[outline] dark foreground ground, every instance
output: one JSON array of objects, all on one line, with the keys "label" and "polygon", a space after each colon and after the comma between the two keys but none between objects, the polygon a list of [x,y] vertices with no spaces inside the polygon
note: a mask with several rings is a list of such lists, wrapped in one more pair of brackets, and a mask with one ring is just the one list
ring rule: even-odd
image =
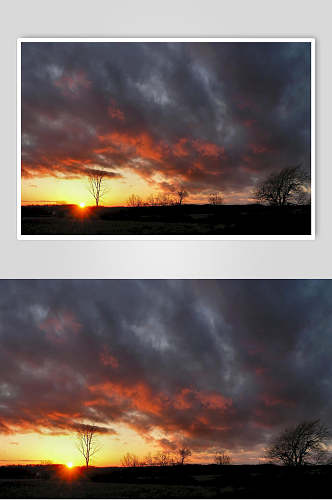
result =
[{"label": "dark foreground ground", "polygon": [[332,486],[331,482],[332,466],[306,467],[300,470],[293,468],[263,465],[241,466],[190,465],[162,467],[116,468],[92,468],[87,472],[78,468],[69,470],[62,466],[42,466],[0,467],[0,498],[7,498],[202,498],[332,498]]},{"label": "dark foreground ground", "polygon": [[22,206],[22,235],[309,235],[311,231],[310,206],[290,206],[282,208],[253,205],[225,205],[213,207],[209,205],[190,205],[163,207],[142,207],[136,208],[114,207],[90,207],[82,209],[74,205],[62,206]]}]

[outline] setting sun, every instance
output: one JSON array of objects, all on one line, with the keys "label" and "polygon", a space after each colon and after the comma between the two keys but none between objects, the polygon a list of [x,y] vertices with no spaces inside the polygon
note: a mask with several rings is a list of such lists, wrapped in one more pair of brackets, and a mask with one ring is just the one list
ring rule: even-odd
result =
[{"label": "setting sun", "polygon": [[84,208],[85,207],[85,203],[84,202],[80,202],[79,204],[80,208]]},{"label": "setting sun", "polygon": [[73,463],[71,462],[69,462],[66,464],[68,468],[72,468],[73,467]]}]

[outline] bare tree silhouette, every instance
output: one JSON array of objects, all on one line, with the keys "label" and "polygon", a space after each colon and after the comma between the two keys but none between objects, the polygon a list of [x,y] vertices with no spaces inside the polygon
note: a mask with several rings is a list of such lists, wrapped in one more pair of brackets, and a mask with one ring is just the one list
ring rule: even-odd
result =
[{"label": "bare tree silhouette", "polygon": [[262,202],[277,206],[284,206],[292,201],[297,203],[297,198],[304,190],[306,179],[304,172],[300,169],[301,165],[298,165],[293,167],[286,167],[275,174],[271,174],[268,178],[257,185],[253,195],[256,200]]},{"label": "bare tree silhouette", "polygon": [[166,466],[171,465],[175,462],[171,453],[167,451],[159,451],[155,457],[154,458],[154,464],[160,466]]},{"label": "bare tree silhouette", "polygon": [[178,201],[178,205],[182,205],[183,200],[188,196],[188,192],[183,188],[181,188],[177,191]]},{"label": "bare tree silhouette", "polygon": [[100,446],[97,441],[96,437],[98,432],[98,427],[92,425],[88,425],[82,424],[77,427],[76,435],[77,447],[80,452],[83,456],[85,460],[86,466],[88,468],[92,456],[93,456],[100,450]]},{"label": "bare tree silhouette", "polygon": [[271,445],[267,448],[267,457],[285,465],[296,466],[301,466],[307,464],[315,464],[324,462],[326,451],[326,443],[330,436],[329,430],[318,420],[306,421],[301,423],[294,427],[286,429],[272,441]]},{"label": "bare tree silhouette", "polygon": [[178,449],[178,454],[180,458],[180,464],[183,465],[186,459],[192,454],[190,449],[185,447],[181,447],[183,448]]},{"label": "bare tree silhouette", "polygon": [[100,171],[96,171],[95,173],[91,172],[88,177],[88,190],[95,200],[96,206],[98,207],[100,202],[104,196],[108,191],[108,189],[105,185],[105,173]]}]

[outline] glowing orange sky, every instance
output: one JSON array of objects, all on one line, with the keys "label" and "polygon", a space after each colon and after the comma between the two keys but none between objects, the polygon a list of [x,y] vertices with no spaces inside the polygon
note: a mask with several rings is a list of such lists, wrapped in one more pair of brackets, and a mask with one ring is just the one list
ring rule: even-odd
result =
[{"label": "glowing orange sky", "polygon": [[[71,461],[74,466],[84,465],[84,459],[77,448],[74,434],[62,435],[51,435],[35,433],[18,433],[10,436],[2,435],[0,439],[1,449],[0,465],[15,463],[39,463],[45,461],[50,461],[54,463],[66,464]],[[125,426],[117,425],[118,436],[98,436],[98,443],[100,450],[91,460],[91,465],[98,466],[120,466],[122,458],[127,452],[132,453],[141,458],[150,454],[154,456],[162,449],[145,439],[134,431]],[[260,460],[264,462],[264,452],[262,448],[253,450],[242,449],[235,453],[230,452],[234,463],[256,463]],[[214,459],[214,453],[193,452],[188,462],[212,463]],[[159,433],[155,433],[156,439]]]},{"label": "glowing orange sky", "polygon": [[[60,203],[78,204],[83,202],[87,205],[94,205],[94,200],[89,192],[87,178],[70,179],[51,177],[50,176],[30,179],[22,178],[22,204],[37,204]],[[125,205],[130,194],[134,193],[146,199],[152,191],[147,182],[138,176],[126,170],[123,178],[115,179],[106,179],[105,184],[108,190],[103,199],[101,204],[107,206],[118,206]]]},{"label": "glowing orange sky", "polygon": [[[33,179],[22,178],[22,184],[21,197],[23,205],[36,204],[78,204],[83,202],[87,206],[94,205],[94,200],[88,190],[88,183],[86,178],[78,179],[64,179],[53,177],[42,177]],[[152,194],[156,194],[158,191],[152,187],[148,182],[132,172],[129,171],[124,173],[124,178],[118,179],[108,179],[104,182],[108,190],[102,200],[101,204],[105,206],[125,206],[130,195],[135,194],[141,197],[143,200],[148,198]],[[235,192],[229,193],[224,202],[230,204],[235,203],[246,204],[250,198],[251,191],[239,193]],[[208,203],[208,195],[190,195],[185,200],[186,203]]]},{"label": "glowing orange sky", "polygon": [[[56,463],[66,463],[71,462],[75,465],[84,465],[84,459],[76,447],[75,434],[61,435],[51,435],[35,433],[18,433],[13,435],[1,436],[0,441],[2,449],[0,463],[15,463],[15,461],[25,460],[37,463],[44,460]],[[100,451],[93,458],[91,464],[97,466],[116,465],[120,465],[122,457],[128,452],[143,456],[157,451],[157,449],[147,442],[133,430],[121,425],[115,426],[119,435],[115,436],[102,435],[98,437],[98,442],[101,446]]]}]

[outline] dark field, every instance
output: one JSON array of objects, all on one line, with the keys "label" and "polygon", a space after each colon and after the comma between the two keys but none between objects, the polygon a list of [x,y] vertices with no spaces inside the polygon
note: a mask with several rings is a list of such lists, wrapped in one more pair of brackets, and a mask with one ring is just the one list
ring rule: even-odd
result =
[{"label": "dark field", "polygon": [[281,208],[258,205],[225,205],[213,207],[209,205],[184,205],[180,206],[128,208],[122,207],[90,207],[83,209],[73,205],[61,206],[22,206],[22,235],[311,235],[311,217],[310,206],[289,206]]},{"label": "dark field", "polygon": [[68,469],[62,466],[52,465],[48,466],[22,466],[0,467],[0,498],[7,498],[332,498],[332,486],[331,482],[332,466],[311,466],[300,468],[291,468],[268,465],[239,466],[193,465],[158,467],[123,468],[119,467],[99,468],[90,468],[87,473],[83,468]]}]

